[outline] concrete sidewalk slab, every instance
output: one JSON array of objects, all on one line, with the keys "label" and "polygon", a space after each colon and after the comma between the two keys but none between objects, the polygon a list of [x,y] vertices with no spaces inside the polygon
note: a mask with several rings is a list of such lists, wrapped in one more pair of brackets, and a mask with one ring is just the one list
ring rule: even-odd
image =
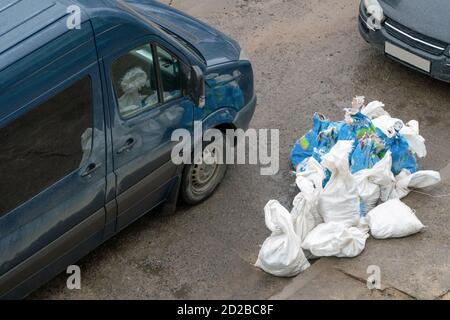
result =
[{"label": "concrete sidewalk slab", "polygon": [[271,297],[270,300],[384,300],[388,299],[397,300],[410,300],[415,299],[406,293],[392,287],[384,287],[380,290],[370,290],[367,286],[366,279],[354,276],[338,268],[336,259],[322,259],[315,264],[301,275],[297,277],[279,293]]}]

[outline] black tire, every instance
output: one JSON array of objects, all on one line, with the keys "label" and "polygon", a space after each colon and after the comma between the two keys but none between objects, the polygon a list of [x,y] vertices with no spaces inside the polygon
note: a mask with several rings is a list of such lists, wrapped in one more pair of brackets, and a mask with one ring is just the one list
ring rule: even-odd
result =
[{"label": "black tire", "polygon": [[[202,171],[202,167],[209,166],[205,164],[200,165],[196,164],[185,165],[182,177],[180,192],[180,197],[183,202],[188,205],[197,205],[209,198],[214,192],[223,180],[227,171],[227,164],[215,164],[211,171],[205,170]],[[203,151],[212,146],[213,144],[204,145]]]}]

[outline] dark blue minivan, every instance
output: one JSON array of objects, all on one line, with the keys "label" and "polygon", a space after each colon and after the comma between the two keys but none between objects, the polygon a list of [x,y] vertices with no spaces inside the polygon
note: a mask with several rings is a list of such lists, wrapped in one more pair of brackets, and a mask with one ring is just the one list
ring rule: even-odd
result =
[{"label": "dark blue minivan", "polygon": [[236,42],[211,27],[168,6],[149,0],[0,0],[0,297],[6,299],[23,298],[147,212],[162,204],[172,210],[179,199],[190,205],[199,203],[212,194],[225,174],[226,166],[219,164],[175,165],[170,156],[175,144],[170,137],[176,129],[194,130],[194,123],[200,121],[205,129],[216,128],[222,130],[248,127],[256,106],[252,66]]}]

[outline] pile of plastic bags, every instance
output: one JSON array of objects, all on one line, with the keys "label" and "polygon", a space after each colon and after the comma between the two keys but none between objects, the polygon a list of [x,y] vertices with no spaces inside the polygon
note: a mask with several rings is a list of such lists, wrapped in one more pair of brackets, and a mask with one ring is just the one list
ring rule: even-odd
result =
[{"label": "pile of plastic bags", "polygon": [[375,101],[364,107],[364,97],[355,97],[351,108],[346,109],[345,121],[333,122],[318,114],[314,115],[312,129],[296,143],[292,151],[291,160],[296,172],[296,184],[301,191],[293,201],[293,208],[291,213],[277,201],[269,201],[265,209],[266,224],[272,234],[262,245],[256,266],[271,274],[282,277],[294,276],[307,269],[310,265],[303,250],[308,250],[316,257],[336,256],[349,258],[358,256],[364,249],[370,232],[374,238],[381,239],[404,237],[420,232],[424,227],[410,208],[399,200],[404,197],[413,189],[430,187],[441,182],[440,173],[433,171],[417,171],[416,157],[422,158],[427,155],[425,140],[419,133],[419,123],[415,120],[406,123],[389,115],[381,102]]}]

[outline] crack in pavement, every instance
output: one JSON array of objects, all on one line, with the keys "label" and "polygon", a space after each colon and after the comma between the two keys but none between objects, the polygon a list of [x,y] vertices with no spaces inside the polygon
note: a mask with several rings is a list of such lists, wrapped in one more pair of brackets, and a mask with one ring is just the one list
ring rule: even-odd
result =
[{"label": "crack in pavement", "polygon": [[[398,293],[407,297],[414,300],[418,300],[416,299],[418,298],[404,291],[393,286],[388,286],[383,289],[374,289],[370,291],[374,291],[379,292],[383,295],[390,295],[389,290],[394,290],[398,295]],[[367,280],[357,276],[338,268],[337,270],[348,277],[359,282],[365,284],[363,285],[367,285]]]},{"label": "crack in pavement", "polygon": [[[450,289],[446,291],[442,294],[437,297],[436,300],[439,300],[450,299],[450,294],[449,296],[450,292]],[[445,296],[449,295],[448,297]]]}]

